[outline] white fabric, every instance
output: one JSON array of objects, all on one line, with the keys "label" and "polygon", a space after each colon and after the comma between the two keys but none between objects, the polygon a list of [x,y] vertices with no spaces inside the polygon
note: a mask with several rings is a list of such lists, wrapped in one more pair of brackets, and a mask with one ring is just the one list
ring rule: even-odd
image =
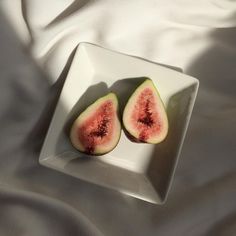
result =
[{"label": "white fabric", "polygon": [[126,53],[139,56],[162,63],[171,65],[185,69],[191,64],[193,60],[206,50],[212,43],[211,32],[217,28],[224,28],[233,27],[236,25],[234,13],[236,10],[236,2],[228,0],[147,0],[131,0],[127,1],[121,0],[117,1],[105,0],[25,0],[2,0],[1,5],[25,45],[29,47],[33,56],[51,77],[53,82],[58,78],[69,56],[78,43],[82,41],[92,42],[106,47]]}]

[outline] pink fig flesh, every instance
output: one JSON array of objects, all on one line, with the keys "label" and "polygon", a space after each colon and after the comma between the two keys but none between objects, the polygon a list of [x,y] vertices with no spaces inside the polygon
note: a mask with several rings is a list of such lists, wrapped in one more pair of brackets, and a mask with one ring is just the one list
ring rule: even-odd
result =
[{"label": "pink fig flesh", "polygon": [[146,79],[135,91],[131,96],[125,107],[123,115],[123,120],[124,126],[126,130],[133,138],[133,140],[140,142],[152,143],[156,144],[164,140],[167,134],[168,130],[168,121],[165,109],[160,97],[153,83],[150,79]]},{"label": "pink fig flesh", "polygon": [[91,105],[83,112],[80,115],[75,121],[72,127],[70,136],[72,144],[76,148],[80,151],[92,155],[101,155],[106,153],[112,150],[116,146],[118,142],[120,137],[121,127],[120,122],[118,116],[118,102],[116,97],[114,93],[109,93],[109,94],[99,99]]}]

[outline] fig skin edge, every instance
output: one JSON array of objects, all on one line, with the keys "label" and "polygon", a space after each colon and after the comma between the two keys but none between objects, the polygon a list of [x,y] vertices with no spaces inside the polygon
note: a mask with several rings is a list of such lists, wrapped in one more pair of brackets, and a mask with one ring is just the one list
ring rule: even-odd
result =
[{"label": "fig skin edge", "polygon": [[[159,93],[155,85],[151,79],[147,77],[142,77],[146,79],[133,91],[126,103],[126,105],[123,112],[122,121],[124,132],[129,140],[136,143],[143,143],[152,144],[156,144],[160,143],[165,140],[168,134],[169,125],[168,118],[166,111],[166,109]],[[158,142],[143,141],[136,137],[132,134],[131,133],[127,127],[127,125],[125,121],[124,120],[124,115],[127,104],[130,102],[134,94],[136,94],[142,85],[148,81],[151,82],[153,93],[156,92],[157,96],[161,106],[163,107],[163,110],[162,117],[164,112],[165,119],[164,124],[166,121],[165,134],[161,139],[160,142],[158,139]]]},{"label": "fig skin edge", "polygon": [[[113,92],[111,92],[106,95],[102,97],[99,98],[88,106],[85,110],[80,113],[74,121],[71,127],[70,131],[70,135],[69,135],[72,146],[78,151],[89,156],[99,156],[104,155],[112,151],[118,145],[121,135],[121,122],[119,110],[119,101],[116,94]],[[85,151],[79,149],[78,146],[79,145],[75,145],[73,140],[76,139],[72,136],[74,136],[74,129],[75,131],[77,127],[78,129],[76,122],[79,117],[84,113],[90,109],[91,107],[95,105],[100,101],[104,99],[104,101],[107,101],[103,98],[110,96],[110,95],[114,96],[116,103],[117,103],[115,107],[116,108],[116,112],[114,115],[115,118],[117,118],[117,127],[115,137],[117,137],[117,139],[116,143],[112,148],[107,151],[98,153],[88,153]]]}]

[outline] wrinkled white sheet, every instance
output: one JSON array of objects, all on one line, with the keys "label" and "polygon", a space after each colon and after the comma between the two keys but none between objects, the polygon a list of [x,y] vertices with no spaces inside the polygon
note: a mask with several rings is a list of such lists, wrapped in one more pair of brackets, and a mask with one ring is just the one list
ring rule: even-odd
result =
[{"label": "wrinkled white sheet", "polygon": [[[2,188],[0,192],[1,203],[0,220],[0,235],[81,235],[78,230],[85,227],[84,235],[93,235],[96,230],[91,224],[105,235],[175,235],[236,235],[236,147],[235,143],[236,121],[236,2],[232,0],[128,0],[60,0],[1,0],[0,5],[1,10],[0,30],[1,44],[0,67],[1,71],[0,98],[0,181]],[[200,81],[200,90],[189,129],[169,197],[165,205],[157,206],[127,197],[112,191],[95,186],[40,166],[37,158],[62,84],[64,74],[61,74],[73,50],[82,41],[95,43],[105,47],[181,68],[186,73],[197,77]],[[9,23],[27,50],[27,54],[22,50],[7,24],[5,18]],[[40,194],[37,198],[33,194],[32,201],[28,202],[32,192]],[[93,224],[84,223],[82,214]],[[76,211],[80,215],[71,220]],[[34,65],[33,61],[40,65],[40,70]],[[15,189],[13,193],[5,188]],[[29,53],[34,60],[30,60]]]},{"label": "wrinkled white sheet", "polygon": [[14,1],[2,0],[2,6],[9,17],[15,29],[20,36],[25,45],[29,46],[33,56],[43,67],[50,75],[55,82],[69,57],[69,56],[78,43],[82,41],[87,41],[130,54],[145,57],[149,59],[179,67],[185,69],[192,63],[194,59],[203,53],[211,45],[213,40],[211,35],[215,29],[228,28],[236,26],[235,18],[236,4],[232,1],[215,0],[211,1],[203,0],[198,1],[180,0],[151,0],[147,1],[141,0],[118,1],[104,0],[65,0],[61,1],[55,0],[30,0]]}]

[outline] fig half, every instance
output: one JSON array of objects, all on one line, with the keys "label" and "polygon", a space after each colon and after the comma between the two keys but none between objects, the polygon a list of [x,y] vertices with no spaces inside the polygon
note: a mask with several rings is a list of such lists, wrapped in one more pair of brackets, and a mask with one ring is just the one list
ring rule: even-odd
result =
[{"label": "fig half", "polygon": [[155,86],[151,79],[147,78],[134,92],[129,99],[124,109],[123,116],[123,124],[125,129],[134,141],[155,144],[159,143],[164,140],[167,135],[168,131],[168,121],[166,112],[163,103]]},{"label": "fig half", "polygon": [[71,129],[70,136],[71,141],[74,147],[81,152],[92,155],[102,155],[109,152],[114,149],[118,142],[120,138],[121,126],[118,114],[118,109],[119,109],[117,96],[113,93],[109,93],[109,94],[96,100],[95,102],[82,112],[74,122]]}]

